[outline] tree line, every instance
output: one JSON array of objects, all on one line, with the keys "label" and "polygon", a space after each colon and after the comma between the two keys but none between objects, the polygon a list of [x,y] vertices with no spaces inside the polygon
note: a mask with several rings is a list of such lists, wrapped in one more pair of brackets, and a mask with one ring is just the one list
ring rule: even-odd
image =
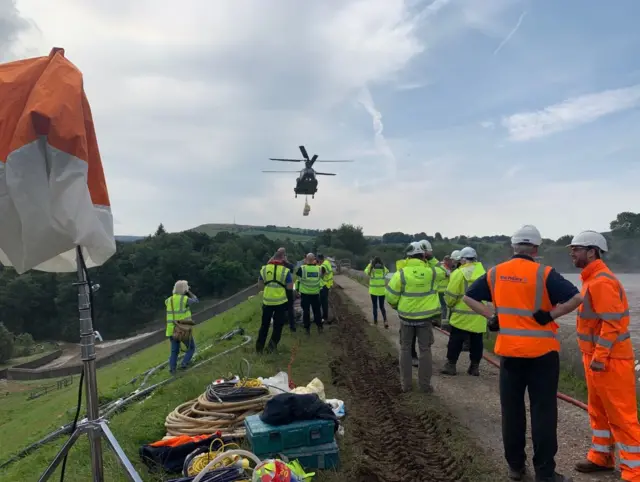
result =
[{"label": "tree line", "polygon": [[[365,236],[361,227],[344,224],[337,228],[318,231],[316,236],[305,242],[292,241],[283,234],[283,240],[272,240],[263,235],[241,235],[236,233],[220,232],[213,236],[193,231],[167,234],[161,224],[155,234],[134,242],[117,243],[117,253],[102,266],[90,270],[91,282],[101,284],[95,295],[95,326],[106,339],[127,336],[146,328],[153,319],[160,320],[164,317],[164,299],[169,295],[176,280],[187,279],[196,294],[202,298],[223,298],[254,283],[259,269],[281,245],[287,249],[291,261],[301,260],[305,252],[323,253],[338,259],[349,258],[356,269],[363,269],[372,257],[378,255],[392,270],[396,260],[402,258],[407,242],[427,239],[433,244],[435,256],[440,259],[454,250],[469,245],[475,248],[481,261],[488,267],[508,259],[511,254],[510,237],[505,235],[445,238],[439,233],[386,233],[380,239]],[[73,285],[74,274],[58,274],[33,271],[18,276],[13,269],[0,267],[0,322],[7,330],[0,330],[0,341],[22,336],[18,345],[25,346],[28,334],[36,340],[58,340],[77,342],[78,336],[77,290]],[[616,271],[640,271],[640,251],[636,249],[640,240],[640,213],[623,212],[610,224],[611,232],[605,233],[611,247],[605,261]],[[574,270],[565,247],[573,236],[568,234],[556,240],[544,239],[541,251],[543,262],[565,272]]]},{"label": "tree line", "polygon": [[[316,238],[313,248],[341,258],[349,258],[356,269],[362,269],[372,256],[379,255],[391,269],[395,265],[395,261],[403,256],[404,249],[409,242],[425,239],[430,240],[434,249],[434,255],[439,259],[455,250],[467,246],[475,247],[480,259],[489,267],[507,259],[512,253],[510,235],[496,235],[479,237],[460,235],[449,239],[438,232],[431,234],[423,232],[413,234],[398,232],[385,233],[382,237],[374,239],[367,238],[360,227],[345,224],[337,229],[328,229],[320,233]],[[607,263],[615,270],[621,272],[640,271],[640,252],[637,248],[640,242],[640,213],[624,212],[618,214],[615,220],[611,221],[609,232],[603,233],[609,243],[609,252],[606,256]],[[574,234],[566,234],[555,240],[547,238],[543,239],[540,254],[544,263],[550,265],[563,272],[575,271],[567,252],[566,245],[570,243]]]},{"label": "tree line", "polygon": [[[303,256],[303,246],[293,242],[272,240],[263,235],[249,236],[220,232],[213,237],[192,231],[167,234],[161,224],[154,235],[135,242],[117,244],[117,253],[102,266],[89,270],[90,282],[101,286],[94,296],[95,315],[94,326],[107,339],[126,336],[138,331],[155,319],[164,319],[164,299],[170,295],[175,281],[179,279],[187,279],[193,291],[201,298],[224,298],[256,282],[259,268],[271,257],[278,247],[284,246],[294,259]],[[13,268],[0,268],[0,321],[14,336],[28,332],[35,340],[59,340],[77,342],[79,337],[77,297],[77,288],[73,286],[75,275],[47,273],[32,271],[18,276]]]}]

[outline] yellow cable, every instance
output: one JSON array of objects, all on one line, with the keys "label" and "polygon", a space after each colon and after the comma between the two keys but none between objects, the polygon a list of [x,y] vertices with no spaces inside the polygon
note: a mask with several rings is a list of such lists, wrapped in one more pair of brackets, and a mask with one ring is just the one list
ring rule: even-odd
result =
[{"label": "yellow cable", "polygon": [[260,380],[253,378],[245,378],[238,381],[235,385],[236,388],[241,388],[245,387],[250,388],[260,388],[264,386],[262,382]]},{"label": "yellow cable", "polygon": [[[207,453],[200,454],[193,458],[190,463],[187,472],[187,476],[194,476],[200,473],[210,461],[214,459],[221,453],[233,447],[236,448],[240,448],[238,444],[232,442],[224,443],[220,438],[216,438],[212,442]],[[217,468],[234,464],[239,460],[242,460],[243,467],[248,466],[248,461],[239,456],[231,456],[223,459],[217,464],[209,469],[211,470]],[[220,448],[215,451],[211,450],[212,447],[216,442],[220,442]]]}]

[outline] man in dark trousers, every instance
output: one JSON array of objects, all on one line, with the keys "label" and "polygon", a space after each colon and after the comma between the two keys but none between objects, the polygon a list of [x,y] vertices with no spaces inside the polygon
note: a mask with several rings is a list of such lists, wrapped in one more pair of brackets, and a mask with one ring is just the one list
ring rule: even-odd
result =
[{"label": "man in dark trousers", "polygon": [[[501,357],[499,385],[501,402],[503,443],[511,480],[522,480],[526,471],[526,458],[525,447],[526,427],[525,390],[530,394],[531,428],[534,454],[533,461],[536,482],[569,482],[573,480],[556,472],[555,456],[557,452],[557,394],[560,365],[559,354],[560,344],[557,338],[558,325],[553,320],[576,309],[583,302],[578,289],[553,269],[535,261],[542,238],[536,227],[526,224],[511,237],[514,255],[511,259],[492,268],[472,284],[463,299],[464,303],[475,312],[489,319],[489,329],[498,332],[494,352]],[[495,311],[485,305],[482,301],[494,303]]]},{"label": "man in dark trousers", "polygon": [[313,317],[319,333],[323,332],[323,327],[320,304],[321,277],[324,275],[324,268],[316,264],[315,254],[309,253],[305,258],[304,264],[297,269],[296,276],[296,291],[300,294],[301,300],[301,307],[303,311],[303,322],[306,333],[310,334],[311,315],[310,311],[313,310]]},{"label": "man in dark trousers", "polygon": [[[295,299],[294,295],[293,290],[288,290],[287,293],[288,299],[287,312],[287,316],[290,329],[291,332],[296,332],[295,316],[294,309],[294,303]],[[295,265],[289,262],[286,255],[286,251],[284,247],[280,247],[276,252],[276,256],[281,256],[283,260],[282,264],[286,267],[293,273],[295,270]]]},{"label": "man in dark trousers", "polygon": [[323,323],[330,324],[329,315],[329,292],[333,285],[333,269],[330,261],[325,258],[323,254],[317,254],[317,265],[325,269],[321,278],[321,290],[320,294],[321,312]]},{"label": "man in dark trousers", "polygon": [[284,252],[277,252],[267,265],[261,268],[258,282],[259,288],[263,288],[263,299],[262,320],[256,343],[256,351],[261,354],[264,349],[272,318],[273,318],[273,328],[271,338],[267,347],[267,351],[276,351],[281,337],[282,329],[287,318],[288,300],[293,289],[293,278],[290,270],[284,264]]}]

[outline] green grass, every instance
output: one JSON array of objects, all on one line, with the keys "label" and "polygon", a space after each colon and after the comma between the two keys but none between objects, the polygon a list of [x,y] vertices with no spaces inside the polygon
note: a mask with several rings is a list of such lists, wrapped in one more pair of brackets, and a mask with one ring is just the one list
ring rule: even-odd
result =
[{"label": "green grass", "polygon": [[[292,334],[285,328],[279,354],[259,356],[255,354],[253,342],[228,355],[185,373],[178,380],[158,389],[149,399],[130,405],[127,410],[111,417],[109,426],[145,481],[167,480],[150,474],[139,459],[138,450],[141,445],[160,439],[165,435],[164,419],[180,403],[198,396],[212,380],[238,372],[243,358],[251,363],[251,376],[270,376],[280,371],[286,371],[294,344],[305,344],[304,349],[298,351],[293,368],[293,378],[296,383],[304,385],[316,377],[324,381],[328,397],[339,396],[329,384],[330,376],[328,355],[332,351],[328,336],[317,338],[313,335],[310,343],[302,333]],[[0,459],[4,460],[16,452],[72,419],[78,385],[27,403],[25,394],[12,394],[2,399],[0,407],[0,432],[11,435],[10,439],[3,436],[0,445]],[[168,346],[160,344],[113,365],[98,371],[101,402],[130,392],[132,388],[128,383],[132,377],[165,360],[168,355]],[[196,338],[198,345],[203,346],[214,336],[228,331],[240,325],[253,337],[259,328],[260,298],[255,298],[197,327]],[[0,479],[11,481],[36,480],[67,437],[63,437],[10,466],[0,473]],[[72,449],[67,466],[66,477],[67,482],[90,480],[90,460],[88,456],[88,444],[85,437]],[[115,460],[105,446],[105,469],[110,481],[126,480]],[[321,482],[336,482],[344,480],[340,474],[329,472],[314,479]],[[237,337],[210,351],[207,355],[223,351],[239,343],[242,339]],[[348,460],[349,448],[341,452],[341,458]],[[166,377],[166,371],[155,378],[160,379]]]},{"label": "green grass", "polygon": [[[127,410],[111,417],[109,425],[130,459],[145,481],[162,481],[171,477],[150,474],[140,461],[138,451],[140,446],[162,438],[165,434],[164,422],[166,415],[182,402],[197,397],[213,379],[238,372],[243,357],[251,363],[251,376],[270,376],[282,370],[286,371],[293,345],[300,346],[293,365],[292,378],[299,385],[304,385],[316,377],[323,381],[327,398],[340,398],[349,406],[349,394],[331,385],[329,362],[337,356],[339,349],[329,329],[320,338],[313,330],[311,340],[299,332],[292,335],[286,327],[278,354],[258,356],[254,352],[254,343],[249,344],[226,356],[186,372],[174,382],[158,389],[146,400],[132,404]],[[25,400],[25,394],[13,394],[3,398],[0,407],[0,431],[3,435],[0,444],[0,459],[3,460],[72,418],[77,385],[31,402]],[[168,354],[167,344],[160,344],[113,365],[98,371],[100,397],[104,400],[128,393],[132,388],[127,384],[132,377],[165,360]],[[226,332],[240,324],[252,337],[258,331],[261,299],[257,297],[196,327],[196,341],[202,347],[216,335]],[[63,437],[15,463],[0,473],[0,479],[10,481],[36,480],[64,441]],[[347,418],[345,425],[345,436],[339,440],[342,467],[340,471],[321,471],[313,480],[317,482],[345,482],[349,470],[360,456]],[[66,482],[91,480],[87,438],[83,437],[71,451],[67,465]],[[469,453],[469,442],[465,431],[447,416],[449,423],[446,430],[451,437],[453,452],[459,451],[461,456]],[[373,349],[379,352],[392,352],[393,348],[380,331],[367,325],[366,329]],[[127,480],[104,443],[105,471],[109,481]],[[237,337],[209,351],[206,357],[240,343],[241,339]],[[474,469],[479,473],[490,473],[489,469],[479,465]],[[496,480],[477,476],[473,482]],[[423,408],[416,399],[415,410]],[[164,379],[166,372],[156,377]],[[445,407],[433,407],[442,412]]]}]

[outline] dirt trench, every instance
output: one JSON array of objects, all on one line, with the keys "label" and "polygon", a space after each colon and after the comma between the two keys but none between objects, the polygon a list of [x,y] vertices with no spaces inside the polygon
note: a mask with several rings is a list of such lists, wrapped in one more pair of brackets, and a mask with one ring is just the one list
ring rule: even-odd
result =
[{"label": "dirt trench", "polygon": [[349,393],[348,428],[352,433],[361,454],[352,465],[349,480],[355,482],[474,482],[465,472],[471,453],[463,460],[457,459],[448,448],[450,432],[446,415],[441,411],[426,408],[418,409],[408,403],[408,395],[402,394],[400,387],[397,358],[389,354],[380,353],[372,344],[365,330],[367,320],[358,309],[351,306],[341,288],[333,287],[330,304],[336,317],[336,324],[332,331],[340,355],[331,362],[332,382]]}]

